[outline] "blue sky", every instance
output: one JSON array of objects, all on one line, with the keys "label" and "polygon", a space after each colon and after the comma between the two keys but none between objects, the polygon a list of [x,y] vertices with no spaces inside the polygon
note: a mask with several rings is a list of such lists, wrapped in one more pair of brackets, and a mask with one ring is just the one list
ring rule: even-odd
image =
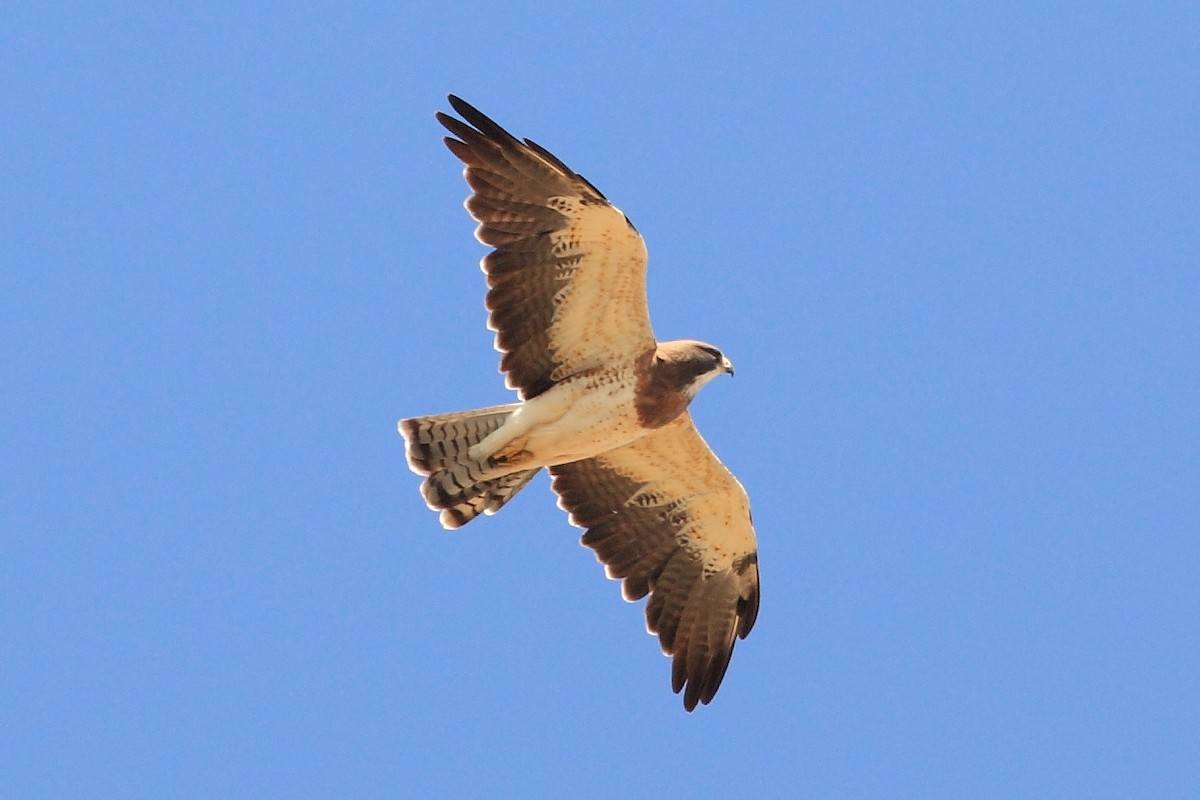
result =
[{"label": "blue sky", "polygon": [[[720,5],[463,3],[416,9],[379,5],[19,4],[0,12],[0,788],[4,797],[795,796],[821,798],[1193,798],[1200,787],[1200,417],[1200,13],[1187,3]],[[453,91],[585,174],[630,216],[650,244],[650,305],[659,338],[700,337],[723,348],[738,374],[708,386],[692,409],[707,440],[749,489],[760,541],[763,608],[713,704],[688,716],[670,690],[668,662],[555,505],[543,476],[500,514],[448,534],[421,501],[394,428],[397,418],[508,401],[482,312],[483,283],[460,171],[432,117]]]}]

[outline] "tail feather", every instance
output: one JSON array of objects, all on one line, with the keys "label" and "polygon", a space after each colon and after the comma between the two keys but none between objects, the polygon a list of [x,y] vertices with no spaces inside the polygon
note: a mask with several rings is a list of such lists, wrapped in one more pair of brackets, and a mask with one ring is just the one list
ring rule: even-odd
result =
[{"label": "tail feather", "polygon": [[514,470],[491,458],[476,459],[470,456],[469,450],[503,425],[520,404],[512,404],[463,412],[400,420],[399,430],[406,443],[406,453],[409,466],[417,474],[427,476],[421,487],[422,494],[430,508],[440,511],[440,522],[448,529],[459,528],[480,514],[493,514],[531,480],[539,469]]},{"label": "tail feather", "polygon": [[410,468],[419,475],[427,475],[451,465],[462,463],[468,458],[467,451],[502,426],[511,414],[518,408],[520,404],[510,404],[462,412],[444,414],[401,420],[398,428],[407,445],[407,457]]},{"label": "tail feather", "polygon": [[534,477],[539,470],[533,469],[511,473],[495,479],[480,482],[471,487],[474,493],[470,496],[460,496],[446,499],[444,506],[430,502],[426,494],[427,503],[431,508],[440,509],[439,519],[444,528],[451,529],[459,528],[482,513],[490,515],[496,512]]}]

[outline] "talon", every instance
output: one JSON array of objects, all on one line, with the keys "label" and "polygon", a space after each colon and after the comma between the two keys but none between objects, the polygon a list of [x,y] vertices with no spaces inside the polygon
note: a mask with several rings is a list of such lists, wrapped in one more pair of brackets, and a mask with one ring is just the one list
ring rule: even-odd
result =
[{"label": "talon", "polygon": [[532,460],[532,455],[529,451],[522,449],[512,451],[502,452],[492,457],[495,464],[511,467],[523,466]]}]

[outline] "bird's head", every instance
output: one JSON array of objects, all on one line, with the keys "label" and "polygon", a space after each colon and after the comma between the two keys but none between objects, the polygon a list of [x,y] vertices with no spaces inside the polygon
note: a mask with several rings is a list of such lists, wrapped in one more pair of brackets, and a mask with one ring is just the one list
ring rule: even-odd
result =
[{"label": "bird's head", "polygon": [[701,388],[714,378],[723,374],[733,374],[734,370],[731,362],[719,349],[706,343],[692,340],[683,340],[660,344],[657,357],[674,375],[680,391],[689,399],[695,396]]}]

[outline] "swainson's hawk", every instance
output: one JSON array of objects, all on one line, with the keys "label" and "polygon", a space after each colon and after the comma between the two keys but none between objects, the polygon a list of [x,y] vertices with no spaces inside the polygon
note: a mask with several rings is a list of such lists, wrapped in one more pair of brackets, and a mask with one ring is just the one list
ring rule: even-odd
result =
[{"label": "swainson's hawk", "polygon": [[476,238],[495,249],[480,262],[490,288],[485,299],[508,387],[517,390],[521,403],[401,420],[410,469],[425,477],[421,492],[445,528],[458,528],[481,514],[494,514],[543,467],[548,467],[561,505],[613,579],[623,579],[623,595],[629,602],[651,595],[646,607],[647,629],[658,636],[663,652],[672,657],[672,685],[689,711],[712,700],[726,671],[737,637],[745,638],[755,623],[760,599],[756,544],[746,492],[698,434],[686,408],[703,385],[734,368],[716,347],[696,341],[657,342],[651,329],[645,290],[647,257],[644,242],[629,220],[589,182],[535,142],[517,139],[463,100],[448,97],[462,120],[438,112],[437,119],[454,135],[444,142],[463,163],[472,193],[465,206],[478,223]]}]

